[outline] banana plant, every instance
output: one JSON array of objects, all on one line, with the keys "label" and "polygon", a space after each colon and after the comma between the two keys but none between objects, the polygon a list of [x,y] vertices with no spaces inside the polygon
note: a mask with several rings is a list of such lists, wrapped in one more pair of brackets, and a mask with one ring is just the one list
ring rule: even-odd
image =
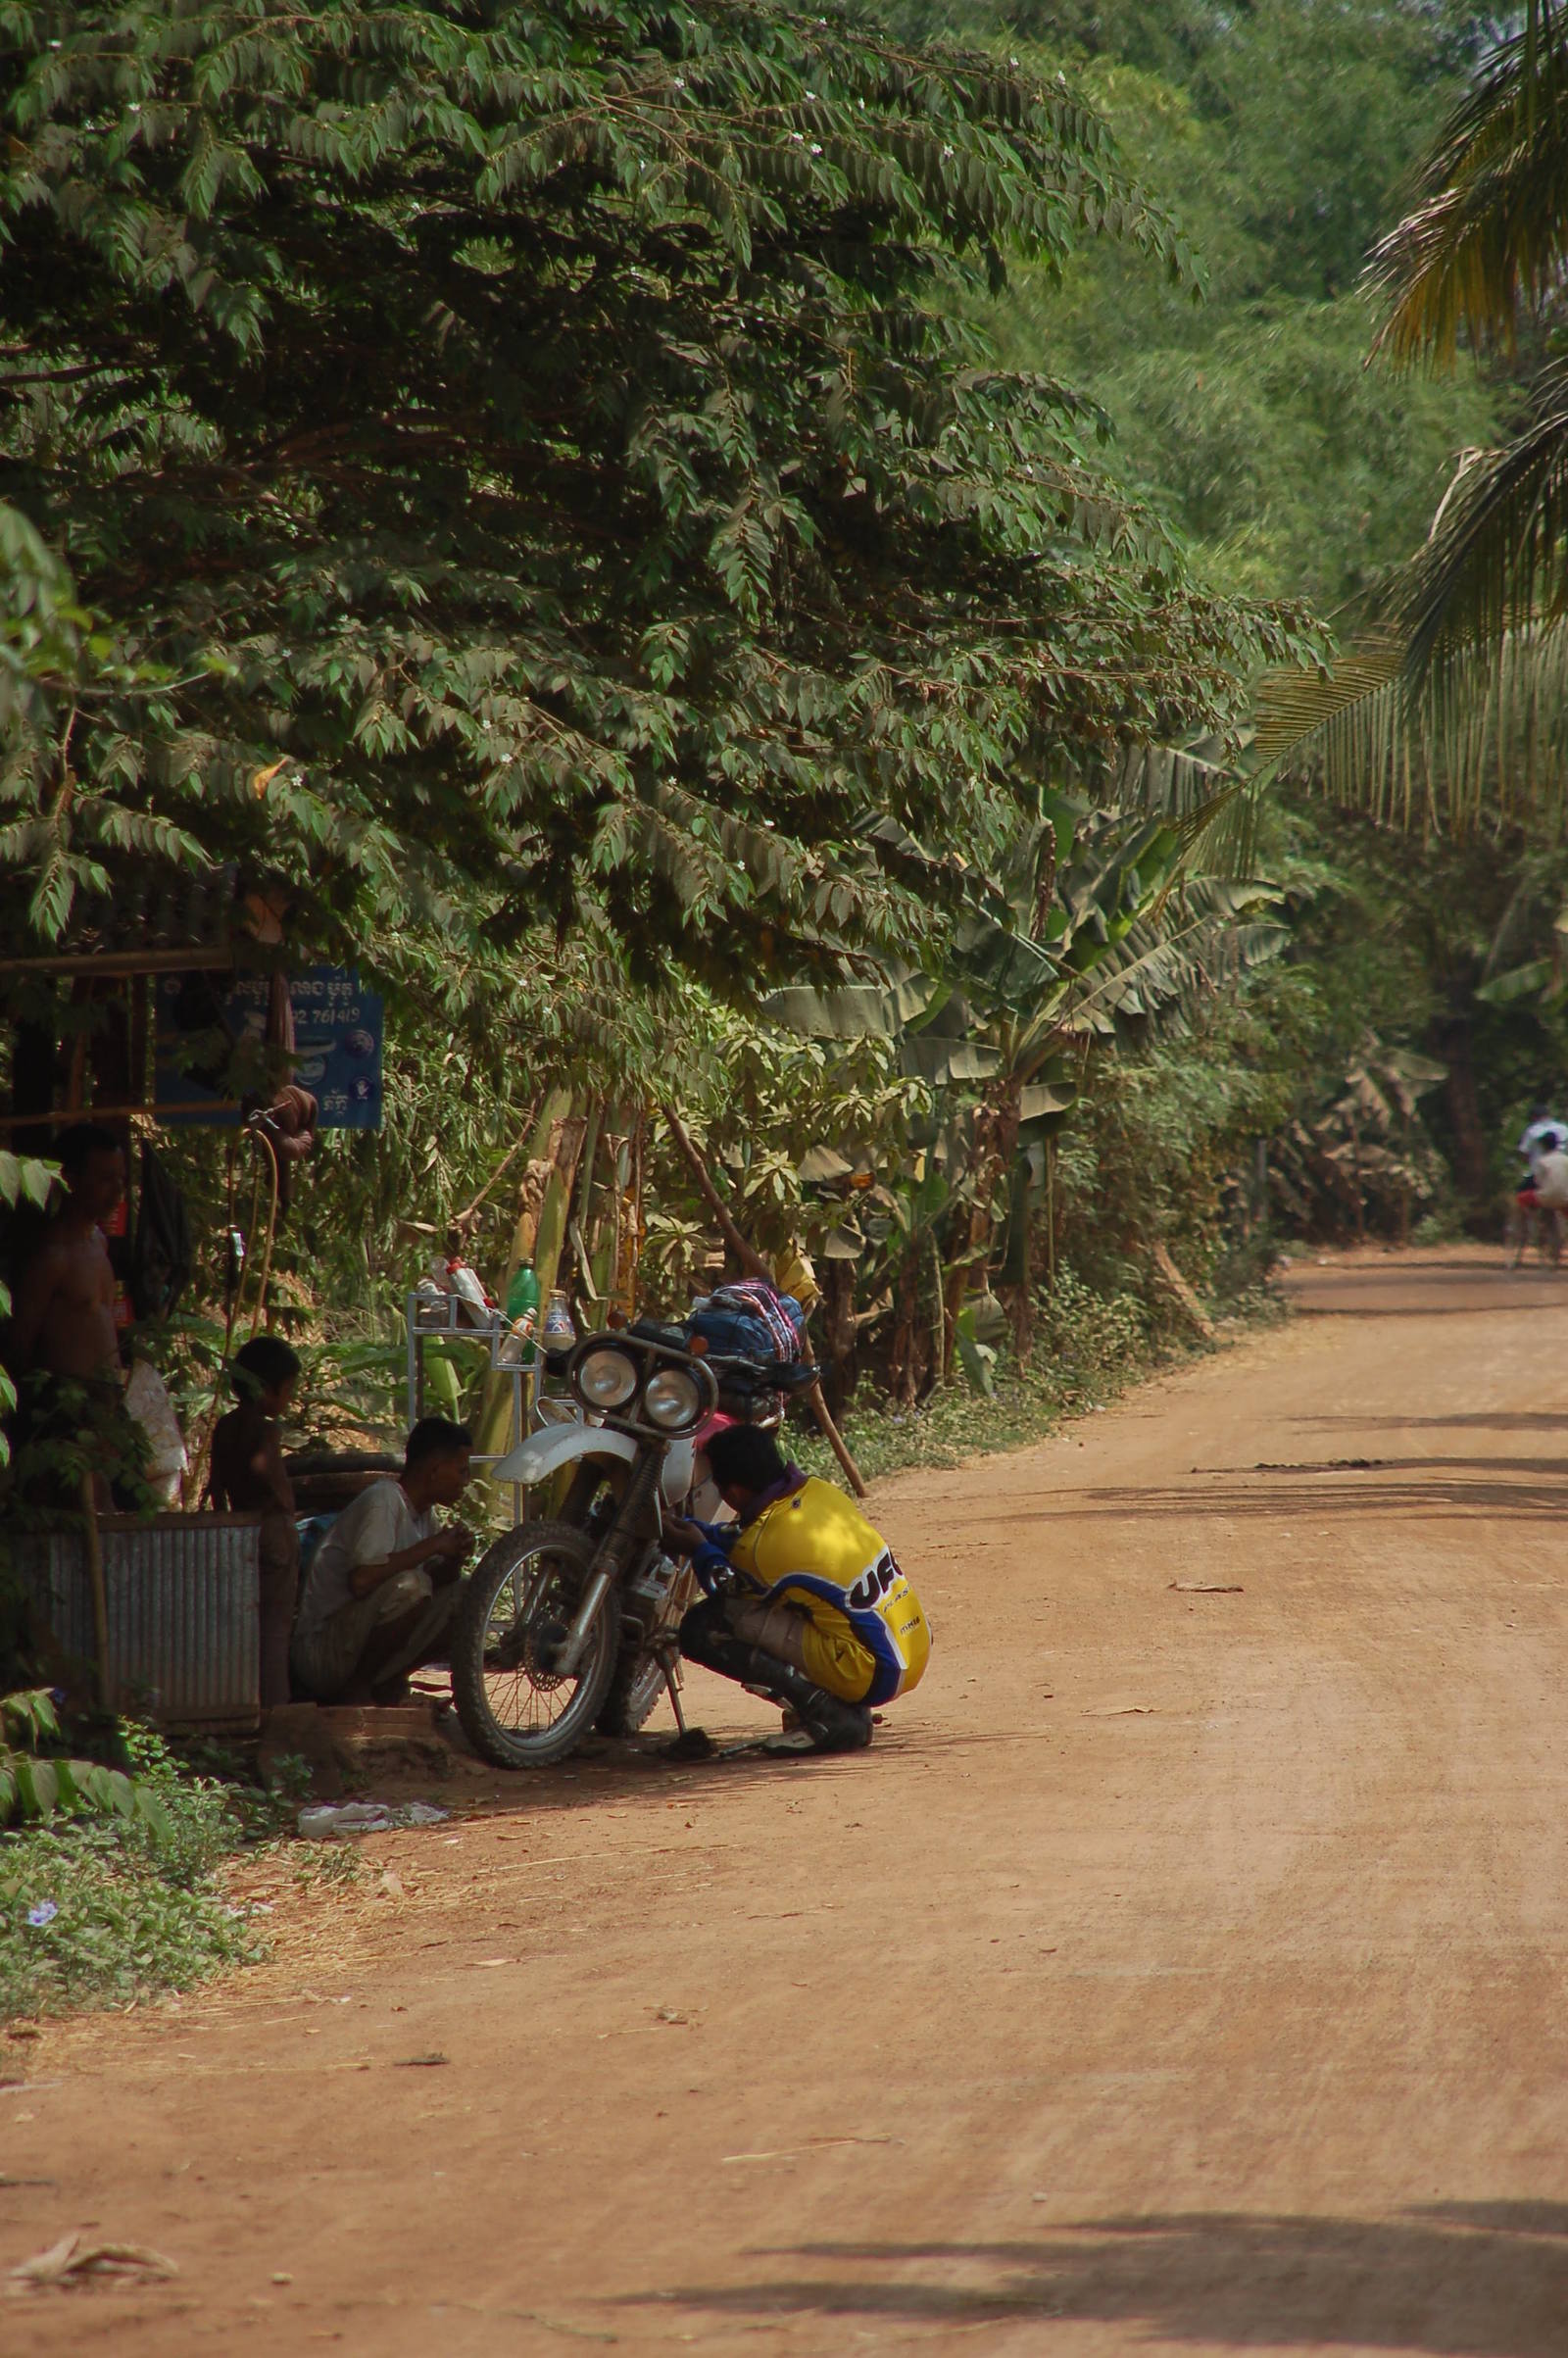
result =
[{"label": "banana plant", "polygon": [[774,1020],[819,1038],[881,1037],[895,1043],[904,1070],[968,1105],[963,1136],[949,1158],[952,1199],[941,1215],[943,1373],[961,1363],[973,1382],[980,1362],[962,1347],[965,1294],[992,1255],[1001,1211],[1009,1205],[1021,1227],[1022,1281],[1013,1288],[1014,1334],[1021,1356],[1028,1351],[1030,1314],[1029,1257],[1033,1207],[1027,1153],[1072,1120],[1093,1052],[1121,1033],[1177,1014],[1199,990],[1279,952],[1286,931],[1258,919],[1276,896],[1264,885],[1191,872],[1194,846],[1230,792],[1211,763],[1195,757],[1145,749],[1141,770],[1126,761],[1117,782],[1129,801],[1108,808],[1042,787],[1034,816],[991,874],[974,874],[946,976],[905,971],[882,986],[780,991],[767,1004]]}]

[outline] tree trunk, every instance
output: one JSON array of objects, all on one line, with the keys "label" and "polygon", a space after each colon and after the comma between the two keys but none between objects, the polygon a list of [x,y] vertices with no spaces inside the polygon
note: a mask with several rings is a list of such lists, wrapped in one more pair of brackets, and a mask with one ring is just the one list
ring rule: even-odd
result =
[{"label": "tree trunk", "polygon": [[895,1326],[889,1372],[889,1390],[895,1400],[906,1409],[914,1405],[918,1393],[923,1355],[919,1319],[919,1245],[915,1242],[906,1253],[900,1269],[895,1300]]},{"label": "tree trunk", "polygon": [[944,1375],[951,1378],[955,1364],[956,1324],[974,1270],[984,1268],[995,1226],[995,1207],[999,1188],[1010,1174],[1016,1154],[1021,1113],[1021,1081],[1010,1074],[988,1085],[975,1111],[969,1164],[974,1192],[959,1251],[950,1266],[945,1288],[944,1320]]},{"label": "tree trunk", "polygon": [[832,1414],[841,1419],[855,1389],[856,1375],[854,1360],[858,1331],[855,1322],[856,1264],[848,1259],[824,1258],[823,1265],[823,1337],[825,1364],[822,1376],[822,1388]]}]

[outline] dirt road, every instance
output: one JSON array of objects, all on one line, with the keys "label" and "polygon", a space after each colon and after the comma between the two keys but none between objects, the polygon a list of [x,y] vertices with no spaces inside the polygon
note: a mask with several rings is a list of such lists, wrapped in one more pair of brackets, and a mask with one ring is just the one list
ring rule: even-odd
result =
[{"label": "dirt road", "polygon": [[[1568,1282],[1506,1276],[1490,1254],[1443,1252],[1300,1268],[1298,1322],[1164,1382],[1034,1451],[882,1485],[873,1508],[929,1599],[940,1642],[930,1676],[862,1758],[827,1764],[604,1764],[482,1794],[460,1824],[373,1841],[369,1872],[339,1893],[273,1880],[273,1961],[185,2004],[0,2047],[32,2084],[0,2094],[0,2171],[49,2185],[0,2186],[0,2264],[83,2225],[162,2249],[181,2270],[168,2286],[0,2299],[0,2350],[128,2358],[327,2346],[399,2358],[620,2349],[800,2353],[970,2349],[999,2354],[1330,2348],[1540,2357],[1568,2351],[1568,1586],[1561,1516],[1568,1499]],[[714,1732],[746,1725],[753,1706],[696,1673],[698,1711]]]}]

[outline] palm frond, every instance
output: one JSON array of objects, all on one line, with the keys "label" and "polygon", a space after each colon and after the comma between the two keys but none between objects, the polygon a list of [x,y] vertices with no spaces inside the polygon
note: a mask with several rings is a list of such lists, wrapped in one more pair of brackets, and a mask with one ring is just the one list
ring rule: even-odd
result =
[{"label": "palm frond", "polygon": [[1418,173],[1412,208],[1373,252],[1367,270],[1368,288],[1388,306],[1378,344],[1398,364],[1451,360],[1461,335],[1512,349],[1520,307],[1537,302],[1558,283],[1568,255],[1568,9],[1563,0],[1530,0],[1522,25],[1495,49],[1440,134]]},{"label": "palm frond", "polygon": [[1412,679],[1417,681],[1445,644],[1495,642],[1505,631],[1568,610],[1568,366],[1558,362],[1538,379],[1529,421],[1509,442],[1494,450],[1466,454],[1422,548],[1390,585],[1384,607],[1405,637],[1404,664]]},{"label": "palm frond", "polygon": [[1259,686],[1253,750],[1261,777],[1283,774],[1302,778],[1334,800],[1407,830],[1465,831],[1487,816],[1517,815],[1557,806],[1568,787],[1568,616],[1507,629],[1489,643],[1457,642],[1441,649],[1418,680],[1406,671],[1397,638],[1370,639],[1327,674],[1267,674]]}]

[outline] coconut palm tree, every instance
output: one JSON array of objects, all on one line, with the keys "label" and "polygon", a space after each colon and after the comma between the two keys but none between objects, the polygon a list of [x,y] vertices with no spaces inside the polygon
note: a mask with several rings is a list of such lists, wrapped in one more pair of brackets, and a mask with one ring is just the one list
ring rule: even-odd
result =
[{"label": "coconut palm tree", "polygon": [[1256,754],[1264,763],[1312,764],[1330,791],[1408,825],[1439,817],[1457,822],[1559,800],[1568,777],[1568,361],[1550,350],[1561,328],[1568,251],[1568,7],[1563,0],[1529,0],[1520,23],[1489,55],[1418,172],[1410,210],[1372,254],[1367,280],[1384,311],[1376,347],[1397,367],[1451,366],[1461,346],[1517,358],[1523,331],[1547,350],[1517,430],[1497,448],[1464,452],[1422,549],[1389,585],[1362,635],[1329,677],[1273,677],[1260,695]]}]

